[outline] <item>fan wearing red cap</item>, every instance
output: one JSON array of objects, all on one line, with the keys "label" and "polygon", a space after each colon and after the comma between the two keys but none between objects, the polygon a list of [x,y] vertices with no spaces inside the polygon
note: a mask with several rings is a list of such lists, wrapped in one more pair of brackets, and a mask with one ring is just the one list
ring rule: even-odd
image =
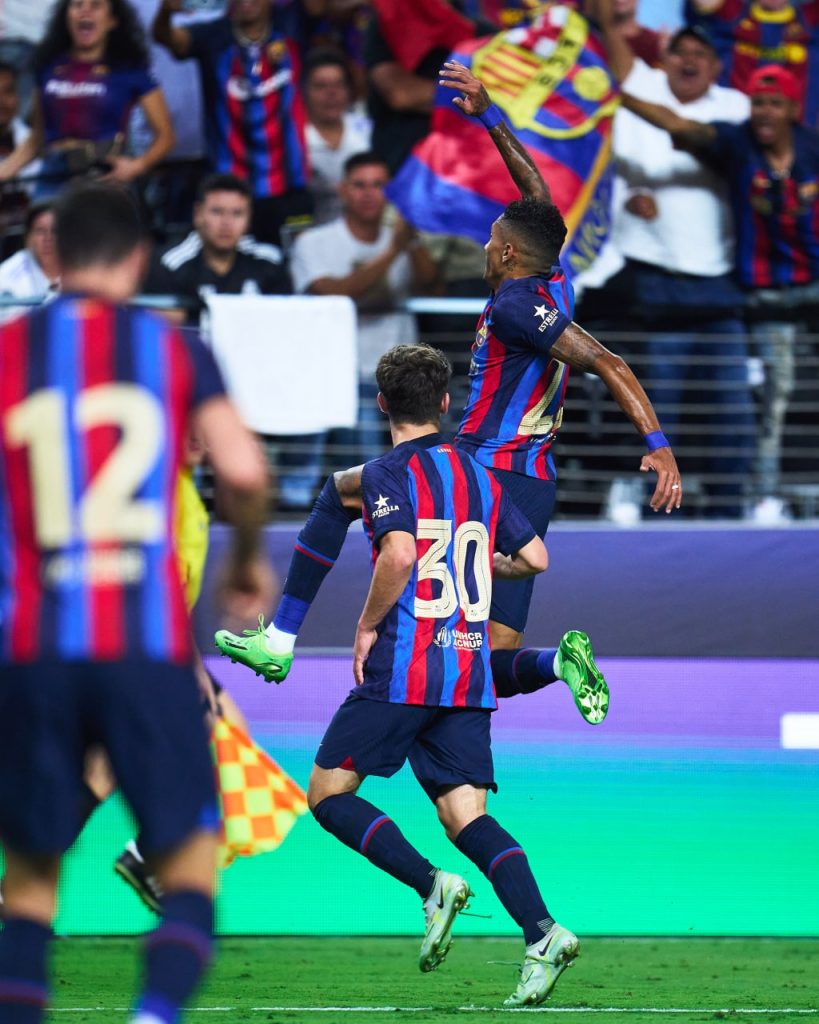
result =
[{"label": "fan wearing red cap", "polygon": [[751,119],[741,124],[690,121],[668,108],[623,94],[624,107],[670,133],[676,147],[690,152],[718,173],[729,184],[737,239],[735,262],[739,282],[749,291],[749,303],[757,310],[750,331],[758,341],[766,372],[766,394],[761,417],[756,480],[761,503],[778,499],[782,436],[786,411],[795,378],[794,348],[799,310],[819,303],[819,134],[799,123],[799,93],[794,75],[782,66],[766,65],[756,69],[749,79]]}]

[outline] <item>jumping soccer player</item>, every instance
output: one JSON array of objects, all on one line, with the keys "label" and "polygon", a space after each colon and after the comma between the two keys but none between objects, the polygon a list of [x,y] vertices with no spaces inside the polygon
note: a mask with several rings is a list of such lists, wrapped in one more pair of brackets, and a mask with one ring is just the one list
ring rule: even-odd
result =
[{"label": "jumping soccer player", "polygon": [[[567,230],[539,170],[491,102],[481,82],[458,62],[448,62],[441,73],[441,84],[462,94],[453,100],[465,113],[482,119],[522,195],[493,225],[486,251],[485,279],[493,291],[478,324],[471,369],[472,385],[455,445],[489,468],[527,515],[539,537],[546,534],[555,499],[555,469],[550,449],[563,418],[563,402],[569,367],[598,374],[649,446],[639,468],[657,472],[657,484],[650,503],[653,510],[680,508],[682,487],[676,461],[646,394],[627,364],[571,321],[574,294],[557,260]],[[351,519],[360,513],[359,469],[336,475],[326,485],[299,537],[274,623],[240,638],[223,630],[215,638],[221,651],[271,680],[281,681],[289,672],[296,635],[322,581],[339,554]],[[595,663],[587,635],[573,630],[566,634],[556,650],[521,649],[534,581],[501,580],[493,588],[491,619],[492,670],[498,697],[531,692],[562,678],[569,684],[579,710],[593,724],[604,719],[609,699],[607,686]]]},{"label": "jumping soccer player", "polygon": [[355,794],[367,775],[392,777],[408,758],[417,779],[434,804],[449,839],[486,874],[504,906],[523,931],[527,948],[520,982],[507,1006],[537,1005],[548,996],[561,972],[578,953],[578,939],[549,915],[521,846],[486,811],[486,790],[496,790],[490,744],[490,714],[497,707],[490,668],[488,626],[493,570],[496,578],[526,578],[547,568],[547,552],[531,525],[491,474],[466,453],[455,448],[439,434],[440,415],[447,411],[451,366],[439,351],[423,346],[398,346],[380,358],[376,372],[381,410],[388,414],[394,450],[364,465],[362,476],[364,520],[374,557],[373,577],[355,637],[352,668],[357,685],[337,711],[320,744],[309,783],[308,802],[318,824],[416,892],[424,902],[427,926],[418,964],[423,972],[436,969],[448,954],[454,920],[471,893],[462,877],[437,869],[410,845],[390,818]]},{"label": "jumping soccer player", "polygon": [[38,1024],[47,1002],[46,962],[61,858],[77,833],[86,750],[101,745],[139,824],[165,894],[162,921],[147,941],[143,990],[132,1021],[142,1024],[173,1024],[210,959],[218,816],[211,763],[192,663],[191,634],[173,543],[174,496],[188,421],[207,445],[216,471],[226,486],[237,532],[228,578],[229,608],[241,616],[267,597],[257,558],[259,524],[263,519],[266,473],[263,457],[226,398],[220,374],[206,348],[151,314],[123,306],[138,286],[145,260],[141,227],[131,197],[117,186],[97,184],[70,191],[57,205],[57,243],[64,293],[57,301],[0,327],[0,511],[5,541],[0,563],[0,835],[5,855],[5,924],[0,937],[0,1020]]}]

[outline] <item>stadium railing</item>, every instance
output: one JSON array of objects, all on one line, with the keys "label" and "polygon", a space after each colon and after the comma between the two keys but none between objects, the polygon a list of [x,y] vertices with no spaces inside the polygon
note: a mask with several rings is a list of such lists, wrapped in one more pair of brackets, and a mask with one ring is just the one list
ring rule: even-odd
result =
[{"label": "stadium railing", "polygon": [[[757,447],[764,378],[761,361],[747,337],[747,356],[742,356],[736,382],[720,385],[724,400],[715,403],[715,386],[710,372],[726,360],[715,351],[721,337],[703,334],[696,362],[669,355],[669,361],[678,363],[682,400],[677,409],[667,410],[658,403],[660,419],[676,416],[675,452],[684,476],[686,518],[714,519],[729,513],[730,519],[752,514],[755,491],[754,473],[746,466]],[[556,519],[607,520],[635,526],[646,507],[646,478],[637,472],[643,449],[639,439],[598,378],[587,374],[572,374],[568,385],[565,416],[554,450],[560,482]],[[788,407],[783,440],[779,497],[784,501],[786,513],[799,521],[819,517],[819,334],[803,332],[796,337],[796,382]],[[442,428],[453,433],[468,391],[470,353],[476,317],[485,305],[482,299],[412,298],[406,307],[417,316],[419,339],[442,349],[453,362],[452,411]],[[303,509],[278,509],[283,480],[300,472],[298,461],[313,458],[316,448],[313,437],[277,437],[271,506],[278,518],[302,514]],[[596,333],[602,343],[625,357],[651,396],[658,382],[652,378],[648,346],[659,337],[644,333],[607,331]],[[328,472],[360,462],[360,453],[350,432],[328,432],[321,437],[321,480]],[[742,429],[724,430],[717,417],[740,407],[744,397],[752,406],[752,420]],[[136,301],[143,306],[168,309],[179,302],[171,296],[140,296]],[[287,381],[278,378],[275,400],[280,404],[288,401]],[[0,306],[32,306],[37,300],[23,301],[0,295]],[[207,500],[213,501],[212,486],[206,472],[201,483]],[[359,422],[373,404],[372,400],[359,410]],[[714,459],[725,461],[715,470]],[[742,508],[737,513],[737,494]]]}]

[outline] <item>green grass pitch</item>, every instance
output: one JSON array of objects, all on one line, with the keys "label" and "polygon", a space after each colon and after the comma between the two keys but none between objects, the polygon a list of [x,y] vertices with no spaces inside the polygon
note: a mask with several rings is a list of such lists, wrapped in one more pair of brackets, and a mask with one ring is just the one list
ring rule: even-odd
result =
[{"label": "green grass pitch", "polygon": [[[417,938],[230,938],[219,941],[216,967],[184,1020],[198,1024],[318,1024],[379,1024],[400,1019],[415,1024],[468,1020],[489,1024],[539,1015],[544,1020],[581,1024],[714,1021],[785,1022],[819,1020],[819,939],[679,939],[591,938],[583,941],[580,959],[561,977],[551,999],[540,1009],[504,1011],[501,1003],[514,987],[521,944],[510,939],[457,938],[445,964],[431,975],[421,975],[416,966]],[[58,940],[52,962],[54,1003],[48,1024],[124,1024],[136,983],[138,939],[82,939]]]}]

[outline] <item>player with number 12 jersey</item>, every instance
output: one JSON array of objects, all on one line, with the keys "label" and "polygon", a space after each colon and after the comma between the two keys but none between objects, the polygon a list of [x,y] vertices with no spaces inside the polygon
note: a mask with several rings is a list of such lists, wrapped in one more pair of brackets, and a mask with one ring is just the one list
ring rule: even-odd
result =
[{"label": "player with number 12 jersey", "polygon": [[4,326],[0,351],[0,413],[4,426],[0,468],[0,661],[31,662],[42,658],[114,660],[137,656],[184,663],[191,657],[190,628],[173,542],[176,483],[190,410],[225,390],[209,350],[147,311],[117,308],[94,299],[66,296]]}]

